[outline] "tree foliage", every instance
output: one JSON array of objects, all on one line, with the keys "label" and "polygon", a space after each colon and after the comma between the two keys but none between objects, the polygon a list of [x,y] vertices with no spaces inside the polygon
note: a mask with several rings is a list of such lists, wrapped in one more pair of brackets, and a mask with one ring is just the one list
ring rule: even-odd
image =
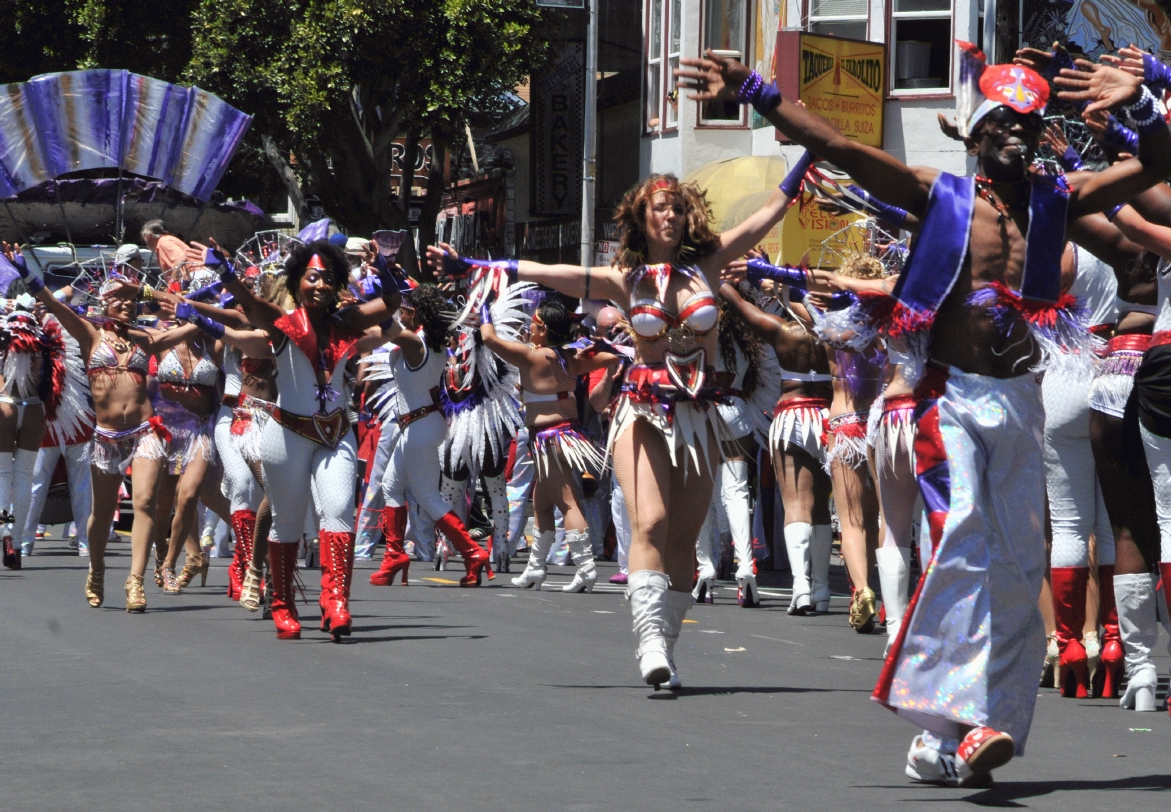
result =
[{"label": "tree foliage", "polygon": [[[124,68],[163,79],[197,84],[256,117],[245,148],[265,155],[297,202],[303,203],[308,190],[319,195],[328,214],[355,233],[406,226],[406,199],[392,195],[393,143],[398,138],[415,145],[419,138],[431,136],[441,156],[444,147],[463,142],[466,123],[510,107],[512,90],[547,57],[551,24],[531,0],[143,0],[0,0],[0,19],[10,22],[10,36],[0,54],[0,81],[22,81],[38,73],[85,68]],[[429,203],[436,208],[439,199],[429,194]]]},{"label": "tree foliage", "polygon": [[[194,15],[192,58],[185,77],[258,117],[254,126],[265,139],[266,152],[290,185],[296,182],[320,195],[327,212],[356,233],[406,226],[405,202],[391,194],[392,150],[395,139],[406,138],[410,144],[427,135],[443,146],[461,141],[469,116],[507,108],[511,91],[546,55],[548,28],[533,0],[202,0]],[[281,165],[290,153],[295,156],[296,168]]]}]

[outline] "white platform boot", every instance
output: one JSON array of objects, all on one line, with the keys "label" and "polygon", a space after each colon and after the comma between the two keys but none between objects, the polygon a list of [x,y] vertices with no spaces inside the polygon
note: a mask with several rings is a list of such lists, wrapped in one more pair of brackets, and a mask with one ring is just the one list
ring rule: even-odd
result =
[{"label": "white platform boot", "polygon": [[666,627],[664,633],[670,677],[667,683],[667,687],[672,690],[677,690],[683,687],[678,672],[674,657],[675,647],[679,637],[685,617],[689,609],[695,602],[688,593],[668,590],[665,596],[666,618]]},{"label": "white platform boot", "polygon": [[810,546],[811,587],[810,600],[813,609],[816,613],[823,614],[829,611],[830,602],[829,573],[830,560],[832,549],[832,529],[830,525],[814,525]]},{"label": "white platform boot", "polygon": [[525,569],[520,576],[512,579],[512,584],[517,587],[524,588],[532,587],[538,592],[547,575],[547,567],[546,560],[550,549],[555,540],[556,535],[554,530],[539,532],[531,544],[529,559]]},{"label": "white platform boot", "polygon": [[566,542],[572,555],[577,568],[573,580],[568,584],[562,587],[562,591],[567,593],[592,592],[597,578],[595,558],[588,529],[581,531],[566,530]]},{"label": "white platform boot", "polygon": [[813,533],[813,525],[803,522],[796,522],[784,525],[784,535],[787,553],[792,575],[792,594],[787,614],[805,616],[811,608],[809,574],[810,564],[810,544]]},{"label": "white platform boot", "polygon": [[665,573],[647,570],[630,573],[626,593],[631,607],[634,632],[638,641],[636,652],[641,676],[644,682],[658,690],[661,685],[670,683],[671,670],[667,652],[667,598],[670,581]]},{"label": "white platform boot", "polygon": [[877,566],[882,594],[882,598],[886,611],[887,641],[883,657],[888,653],[899,632],[907,606],[908,599],[910,547],[880,547],[876,550]]},{"label": "white platform boot", "polygon": [[716,574],[716,569],[711,554],[711,533],[714,522],[715,504],[714,498],[696,540],[697,579],[692,593],[693,603],[714,603],[714,582]]},{"label": "white platform boot", "polygon": [[1125,662],[1128,684],[1119,704],[1122,708],[1145,712],[1154,711],[1157,680],[1157,669],[1151,659],[1151,650],[1157,641],[1158,625],[1155,614],[1156,598],[1150,575],[1146,573],[1114,575],[1114,590],[1119,622],[1119,629],[1125,653]]},{"label": "white platform boot", "polygon": [[720,494],[738,562],[736,575],[740,605],[747,608],[759,606],[759,597],[757,588],[752,545],[751,516],[747,478],[747,462],[743,460],[728,460],[721,465],[719,481]]}]

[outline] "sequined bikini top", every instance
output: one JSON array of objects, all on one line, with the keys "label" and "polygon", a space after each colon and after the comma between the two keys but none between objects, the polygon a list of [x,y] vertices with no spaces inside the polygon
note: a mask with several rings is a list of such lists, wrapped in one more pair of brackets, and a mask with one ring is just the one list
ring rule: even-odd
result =
[{"label": "sequined bikini top", "polygon": [[218,382],[218,368],[207,354],[203,355],[199,360],[189,378],[183,367],[176,350],[172,349],[164,357],[158,365],[157,378],[160,383],[174,384],[182,386],[204,386],[215,387]]},{"label": "sequined bikini top", "polygon": [[[658,298],[632,298],[629,314],[629,322],[634,333],[640,338],[651,341],[660,339],[673,329],[685,328],[696,335],[704,335],[716,327],[719,319],[718,302],[702,273],[690,266],[651,265],[642,267],[636,271],[630,288],[634,291],[643,279],[648,277],[656,283]],[[697,292],[687,299],[678,313],[672,313],[663,303],[667,285],[672,272],[680,273],[701,283],[705,289]]]},{"label": "sequined bikini top", "polygon": [[115,349],[107,339],[103,330],[100,340],[91,355],[87,367],[87,375],[113,374],[117,372],[128,372],[145,382],[149,369],[149,358],[143,350],[127,341],[133,348],[125,364],[120,363],[118,354]]}]

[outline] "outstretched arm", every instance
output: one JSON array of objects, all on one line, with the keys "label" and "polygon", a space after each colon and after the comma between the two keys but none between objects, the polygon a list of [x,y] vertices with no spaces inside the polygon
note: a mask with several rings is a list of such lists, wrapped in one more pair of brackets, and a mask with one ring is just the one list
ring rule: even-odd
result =
[{"label": "outstretched arm", "polygon": [[427,259],[436,270],[447,276],[463,276],[473,266],[495,266],[505,268],[513,281],[531,282],[545,286],[572,297],[582,299],[604,299],[626,304],[626,296],[622,273],[611,266],[589,268],[565,264],[547,265],[527,260],[479,261],[460,257],[453,247],[441,242],[438,246],[427,246]]},{"label": "outstretched arm", "polygon": [[779,318],[765,312],[743,298],[732,284],[725,282],[720,286],[719,293],[750,327],[771,344],[776,344],[779,336],[783,329],[783,322]]},{"label": "outstretched arm", "polygon": [[1114,218],[1114,223],[1127,238],[1164,259],[1171,259],[1171,228],[1149,222],[1130,206],[1124,206]]},{"label": "outstretched arm", "polygon": [[491,321],[481,323],[480,333],[483,343],[495,354],[507,363],[519,368],[528,369],[532,367],[534,352],[528,344],[504,339],[499,336]]},{"label": "outstretched arm", "polygon": [[1075,102],[1092,101],[1086,108],[1088,115],[1100,110],[1121,108],[1126,111],[1138,136],[1139,153],[1135,158],[1113,164],[1103,172],[1071,175],[1069,180],[1074,189],[1070,201],[1069,216],[1071,220],[1089,213],[1109,211],[1164,179],[1171,173],[1171,133],[1157,110],[1154,99],[1140,79],[1121,70],[1077,59],[1078,70],[1063,69],[1054,83],[1066,89],[1059,94],[1062,99]]},{"label": "outstretched arm", "polygon": [[21,251],[18,246],[3,242],[0,246],[4,255],[15,268],[37,300],[41,302],[51,314],[55,316],[67,332],[77,340],[81,348],[83,357],[87,358],[99,338],[99,332],[90,322],[80,316],[46,289],[42,279],[31,275]]},{"label": "outstretched arm", "polygon": [[383,343],[388,342],[394,343],[402,349],[406,361],[412,367],[418,367],[426,357],[427,349],[422,340],[417,334],[409,330],[404,329],[397,318],[393,318],[387,326],[383,328],[382,334]]},{"label": "outstretched arm", "polygon": [[[880,150],[851,141],[830,123],[788,100],[782,100],[770,110],[758,109],[778,130],[822,159],[828,160],[847,173],[861,186],[882,199],[920,217],[925,213],[932,183],[939,173],[933,169],[909,167]],[[718,56],[708,49],[706,58],[680,60],[686,67],[675,72],[676,76],[688,83],[684,86],[696,90],[688,97],[695,101],[724,100],[737,101],[740,90],[752,75],[752,71],[737,61]]]}]

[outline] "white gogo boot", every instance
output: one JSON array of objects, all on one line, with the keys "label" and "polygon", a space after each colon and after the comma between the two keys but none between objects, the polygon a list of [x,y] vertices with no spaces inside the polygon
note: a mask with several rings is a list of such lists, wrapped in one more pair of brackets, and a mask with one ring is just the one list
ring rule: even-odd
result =
[{"label": "white gogo boot", "polygon": [[1156,598],[1150,576],[1146,573],[1114,575],[1114,589],[1119,621],[1119,628],[1125,652],[1125,661],[1128,683],[1120,702],[1122,708],[1145,712],[1154,711],[1157,680],[1157,670],[1149,655],[1158,637],[1158,625],[1155,614]]},{"label": "white gogo boot", "polygon": [[[671,670],[667,652],[667,609],[670,580],[665,573],[647,570],[630,573],[626,593],[631,607],[634,632],[639,642],[636,651],[641,677],[644,682],[658,690],[661,685],[670,683]],[[689,593],[677,593],[685,596]]]},{"label": "white gogo boot", "polygon": [[547,575],[547,567],[546,560],[550,549],[555,540],[556,535],[554,530],[540,531],[531,545],[529,559],[525,569],[520,576],[512,579],[512,585],[522,588],[532,587],[538,592]]},{"label": "white gogo boot", "polygon": [[791,598],[787,614],[802,616],[807,614],[810,608],[810,585],[808,577],[810,557],[809,549],[813,531],[812,525],[804,522],[796,522],[784,525],[784,537],[793,580]]},{"label": "white gogo boot", "polygon": [[566,531],[566,541],[577,567],[573,580],[568,584],[562,587],[562,592],[571,593],[585,592],[591,593],[597,578],[595,560],[588,529],[581,531]]},{"label": "white gogo boot", "polygon": [[672,690],[677,690],[683,687],[679,677],[674,658],[674,650],[687,612],[694,603],[690,593],[668,590],[665,595],[666,621],[664,635],[666,642],[666,650],[670,676],[666,686]]},{"label": "white gogo boot", "polygon": [[882,599],[886,609],[887,641],[884,653],[885,657],[899,632],[908,603],[910,548],[888,546],[876,549],[877,565],[882,594]]},{"label": "white gogo boot", "polygon": [[829,611],[830,599],[830,591],[828,582],[830,561],[832,549],[832,529],[830,525],[814,525],[810,546],[811,586],[810,601],[815,612],[823,614]]},{"label": "white gogo boot", "polygon": [[713,500],[696,541],[696,557],[698,570],[696,583],[692,593],[693,602],[700,603],[714,603],[714,582],[716,574],[716,570],[711,557],[711,531],[713,524],[713,515],[715,511],[715,504]]}]

